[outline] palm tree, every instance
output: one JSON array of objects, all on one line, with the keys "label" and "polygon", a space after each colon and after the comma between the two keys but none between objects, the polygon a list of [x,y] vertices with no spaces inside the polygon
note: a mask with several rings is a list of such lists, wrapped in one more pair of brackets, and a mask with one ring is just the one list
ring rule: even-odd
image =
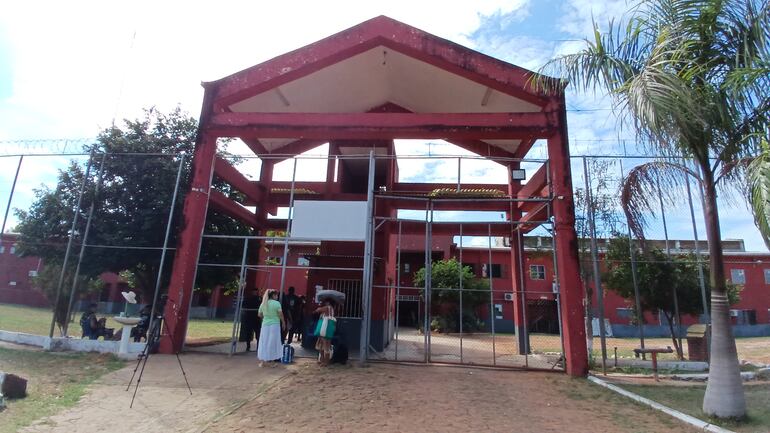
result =
[{"label": "palm tree", "polygon": [[[685,173],[674,164],[658,164],[657,175],[680,187],[684,176],[695,176],[703,191],[706,232],[709,246],[712,332],[711,365],[703,409],[706,414],[719,417],[741,417],[745,415],[745,399],[740,376],[735,343],[730,324],[717,201],[717,188],[729,185],[735,162],[758,155],[760,138],[767,133],[767,112],[770,107],[768,65],[768,41],[770,37],[770,8],[766,0],[643,0],[625,15],[620,26],[611,21],[607,34],[595,30],[594,39],[578,52],[553,59],[540,71],[545,75],[560,76],[562,81],[543,79],[534,82],[545,90],[573,81],[581,91],[601,91],[610,95],[621,122],[632,127],[642,142],[656,154],[683,158],[695,165]],[[647,189],[648,193],[657,193],[657,189]]]},{"label": "palm tree", "polygon": [[765,242],[766,246],[770,249],[770,145],[766,140],[762,144],[762,153],[752,161],[748,166],[748,172],[749,190],[755,222]]}]

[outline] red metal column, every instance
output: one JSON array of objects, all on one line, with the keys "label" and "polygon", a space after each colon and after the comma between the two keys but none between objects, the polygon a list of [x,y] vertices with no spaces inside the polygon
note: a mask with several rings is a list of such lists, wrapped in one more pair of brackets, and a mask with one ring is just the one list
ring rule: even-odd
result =
[{"label": "red metal column", "polygon": [[161,337],[160,353],[174,353],[181,350],[185,337],[201,238],[203,232],[208,202],[208,197],[213,171],[214,158],[216,151],[216,138],[202,134],[194,153],[192,171],[192,182],[183,207],[183,227],[177,246],[168,293],[168,298],[164,313],[169,334]]},{"label": "red metal column", "polygon": [[559,131],[548,139],[549,173],[553,195],[552,210],[555,220],[556,257],[561,300],[562,329],[567,373],[573,376],[585,376],[588,372],[588,360],[585,336],[582,287],[580,277],[577,238],[574,225],[575,221],[569,150],[567,136],[565,101],[561,99],[554,104],[558,110]]}]

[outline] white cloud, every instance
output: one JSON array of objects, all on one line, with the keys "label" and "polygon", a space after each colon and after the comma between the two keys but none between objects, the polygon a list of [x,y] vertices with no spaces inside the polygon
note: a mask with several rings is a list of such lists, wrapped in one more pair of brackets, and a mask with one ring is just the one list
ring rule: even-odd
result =
[{"label": "white cloud", "polygon": [[198,113],[202,94],[200,82],[214,80],[312,42],[378,15],[384,14],[443,37],[465,44],[472,44],[467,35],[478,27],[482,16],[499,12],[507,13],[523,7],[527,0],[482,0],[474,2],[459,2],[394,0],[381,4],[347,1],[277,3],[224,1],[213,4],[179,1],[118,3],[108,2],[47,2],[44,7],[35,2],[13,2],[5,6],[0,21],[9,41],[13,80],[11,97],[0,101],[0,139],[50,137],[94,136],[99,129],[109,125],[113,118],[134,118],[143,107],[154,106],[167,110],[178,104],[191,113]]},{"label": "white cloud", "polygon": [[608,21],[614,18],[616,23],[625,13],[632,4],[625,0],[568,0],[562,5],[563,12],[559,18],[559,23],[560,29],[566,33],[582,38],[593,33],[593,21],[601,28],[606,28]]}]

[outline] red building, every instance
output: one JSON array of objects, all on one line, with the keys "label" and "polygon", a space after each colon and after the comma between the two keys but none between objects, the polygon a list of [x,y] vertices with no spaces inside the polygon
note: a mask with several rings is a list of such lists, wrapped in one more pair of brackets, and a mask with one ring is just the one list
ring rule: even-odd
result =
[{"label": "red building", "polygon": [[[0,303],[12,304],[43,308],[49,307],[50,303],[44,293],[36,288],[33,284],[33,279],[41,270],[44,263],[41,258],[33,256],[21,256],[17,254],[16,249],[20,235],[15,233],[4,233],[0,245]],[[116,273],[104,272],[99,277],[105,285],[98,293],[91,293],[82,298],[75,308],[81,308],[82,303],[96,302],[100,304],[100,312],[107,312],[122,311],[124,301],[121,292],[128,290],[128,286]]]},{"label": "red building", "polygon": [[42,265],[42,259],[35,257],[20,257],[16,252],[19,235],[14,233],[3,233],[0,245],[0,303],[16,304],[37,307],[45,307],[49,304],[43,293],[33,289],[32,280],[40,270]]},{"label": "red building", "polygon": [[[746,252],[742,240],[723,240],[726,273],[731,283],[742,286],[739,302],[730,308],[737,336],[748,336],[769,333],[770,329],[765,326],[752,329],[745,326],[770,324],[770,252]],[[514,331],[514,291],[517,285],[512,282],[513,274],[509,264],[510,245],[507,239],[497,239],[497,244],[490,246],[459,246],[449,235],[433,239],[434,248],[433,260],[455,258],[472,269],[477,278],[490,279],[494,294],[492,302],[500,312],[495,322],[497,331],[510,332]],[[558,333],[556,297],[554,293],[554,265],[552,253],[552,237],[525,237],[524,274],[524,289],[530,314],[527,319],[529,332]],[[414,272],[425,266],[424,252],[420,244],[422,239],[414,235],[402,238],[400,294],[404,297],[400,307],[399,323],[403,326],[413,325],[412,319],[422,307],[409,299],[420,296],[422,290],[412,288]],[[633,302],[604,287],[604,317],[609,320],[618,336],[634,336],[637,328],[631,322]],[[667,336],[669,331],[663,315],[646,312],[647,335],[656,334]],[[672,254],[688,254],[695,251],[695,241],[681,240],[670,240]],[[684,315],[681,323],[686,326],[699,322],[700,316]],[[265,256],[277,256],[283,251],[281,244],[265,252]],[[304,290],[302,278],[295,278],[291,282],[301,294]],[[664,249],[664,240],[647,240],[648,245]],[[316,277],[311,283],[329,287],[331,281]],[[312,263],[319,251],[306,251]],[[300,259],[302,254],[291,248],[293,258]],[[598,305],[594,296],[594,317],[598,317]],[[700,241],[700,251],[707,251],[706,241]],[[488,320],[489,310],[485,307],[484,318]],[[603,250],[599,249],[599,259],[603,261]]]}]

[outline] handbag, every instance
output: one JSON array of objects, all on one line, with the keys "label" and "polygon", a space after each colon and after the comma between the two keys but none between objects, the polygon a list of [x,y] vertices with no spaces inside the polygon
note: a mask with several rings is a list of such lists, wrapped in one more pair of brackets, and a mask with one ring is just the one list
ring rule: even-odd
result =
[{"label": "handbag", "polygon": [[333,315],[333,308],[331,308],[331,314],[323,316],[317,323],[314,335],[317,337],[321,337],[329,339],[333,337],[336,329],[336,319]]}]

